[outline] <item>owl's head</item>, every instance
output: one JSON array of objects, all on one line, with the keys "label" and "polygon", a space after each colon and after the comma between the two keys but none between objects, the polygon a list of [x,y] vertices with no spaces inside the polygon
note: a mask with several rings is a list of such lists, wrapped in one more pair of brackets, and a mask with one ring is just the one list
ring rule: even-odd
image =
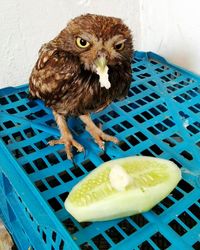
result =
[{"label": "owl's head", "polygon": [[70,21],[65,29],[61,31],[57,38],[64,50],[74,54],[79,57],[81,63],[86,69],[90,70],[95,71],[97,64],[103,69],[106,65],[109,66],[120,64],[124,61],[130,62],[132,55],[133,50],[131,33],[128,27],[123,23],[121,19],[117,18],[97,15],[89,14],[85,14],[87,15],[82,15]]}]

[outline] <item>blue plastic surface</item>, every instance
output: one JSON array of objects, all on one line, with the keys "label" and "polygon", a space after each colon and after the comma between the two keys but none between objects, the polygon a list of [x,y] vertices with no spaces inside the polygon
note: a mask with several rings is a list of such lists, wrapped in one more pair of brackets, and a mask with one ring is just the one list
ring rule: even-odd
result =
[{"label": "blue plastic surface", "polygon": [[[153,53],[136,52],[132,66],[133,70],[133,81],[127,98],[122,101],[117,101],[98,114],[92,114],[95,123],[103,123],[103,130],[118,137],[121,142],[119,146],[107,142],[105,152],[99,149],[85,130],[79,119],[72,118],[68,121],[75,139],[81,143],[86,148],[86,156],[82,153],[75,153],[74,161],[76,166],[67,159],[62,145],[51,147],[47,143],[50,139],[59,137],[59,133],[50,109],[46,108],[41,101],[31,101],[27,99],[27,85],[14,88],[8,88],[0,90],[0,191],[1,198],[0,209],[0,215],[12,235],[19,249],[24,250],[30,246],[35,250],[52,249],[60,250],[77,249],[114,249],[118,250],[155,249],[180,249],[184,250],[195,249],[200,249],[200,77],[190,72],[169,63],[163,58]],[[147,213],[106,222],[88,223],[79,223],[67,213],[62,204],[71,188],[92,170],[104,161],[111,159],[138,154],[153,156],[172,160],[182,169],[183,179],[175,190],[169,196]]]}]

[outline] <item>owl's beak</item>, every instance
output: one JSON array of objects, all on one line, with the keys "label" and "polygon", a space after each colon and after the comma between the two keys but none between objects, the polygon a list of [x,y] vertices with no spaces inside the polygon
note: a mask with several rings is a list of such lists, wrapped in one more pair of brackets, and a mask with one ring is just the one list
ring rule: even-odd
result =
[{"label": "owl's beak", "polygon": [[102,55],[103,56],[98,57],[95,61],[95,63],[96,67],[97,67],[103,72],[104,71],[107,64],[107,62],[106,57]]}]

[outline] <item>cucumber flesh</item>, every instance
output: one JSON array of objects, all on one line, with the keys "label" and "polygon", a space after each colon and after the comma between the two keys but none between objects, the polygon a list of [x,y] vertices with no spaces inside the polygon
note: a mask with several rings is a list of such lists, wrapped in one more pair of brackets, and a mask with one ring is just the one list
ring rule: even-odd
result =
[{"label": "cucumber flesh", "polygon": [[166,160],[152,157],[140,156],[135,156],[114,160],[104,163],[94,170],[74,187],[65,201],[65,207],[70,214],[77,220],[80,222],[87,221],[101,221],[114,219],[132,215],[150,210],[154,206],[167,196],[177,185],[181,178],[181,171],[173,162]]}]

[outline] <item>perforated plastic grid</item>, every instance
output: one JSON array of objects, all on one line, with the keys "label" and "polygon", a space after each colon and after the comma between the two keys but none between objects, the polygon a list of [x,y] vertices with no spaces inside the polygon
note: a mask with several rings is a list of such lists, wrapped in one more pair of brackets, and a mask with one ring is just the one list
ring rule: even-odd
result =
[{"label": "perforated plastic grid", "polygon": [[[170,64],[158,55],[151,53],[136,52],[133,64],[133,81],[127,98],[122,101],[117,101],[101,112],[92,116],[96,124],[102,123],[104,131],[119,138],[120,142],[119,146],[110,143],[106,144],[105,152],[99,149],[85,130],[79,119],[71,118],[68,122],[75,139],[79,141],[86,149],[86,156],[81,153],[74,152],[74,164],[68,160],[62,146],[58,145],[54,147],[48,146],[47,142],[53,138],[58,138],[59,134],[51,110],[47,109],[41,101],[31,101],[27,99],[27,86],[16,88],[8,88],[0,91],[0,136],[2,140],[1,147],[2,154],[10,160],[12,174],[6,174],[7,169],[5,165],[0,166],[5,175],[10,175],[9,180],[17,194],[19,202],[26,208],[30,218],[30,224],[34,221],[36,225],[35,229],[49,249],[69,249],[70,242],[75,242],[71,249],[76,245],[83,249],[180,249],[200,249],[200,156],[200,78],[189,72]],[[182,169],[183,179],[172,193],[149,212],[142,214],[108,222],[86,223],[79,223],[67,213],[62,205],[72,187],[93,169],[103,162],[112,159],[136,154],[147,155],[169,159],[175,162]],[[33,194],[25,191],[26,195],[19,193],[20,186],[14,186],[12,178],[17,178],[16,173],[23,178],[23,185],[31,186]],[[46,224],[37,217],[37,203],[42,202],[43,209],[46,213]],[[31,204],[27,201],[31,195],[35,196]],[[62,239],[56,240],[58,232]],[[48,226],[53,230],[49,235]],[[52,229],[52,220],[56,227]],[[13,159],[16,164],[12,166]],[[68,246],[64,245],[68,240]]]}]

